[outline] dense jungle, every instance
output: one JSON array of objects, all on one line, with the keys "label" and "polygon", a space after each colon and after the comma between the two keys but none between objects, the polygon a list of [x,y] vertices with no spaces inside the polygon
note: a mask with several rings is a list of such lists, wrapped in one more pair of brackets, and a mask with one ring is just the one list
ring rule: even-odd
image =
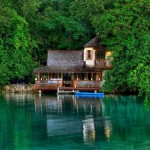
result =
[{"label": "dense jungle", "polygon": [[135,89],[141,94],[147,95],[148,100],[150,97],[150,16],[150,0],[0,0],[0,85],[2,86],[9,83],[16,83],[22,80],[26,83],[34,83],[33,69],[38,66],[42,66],[46,65],[47,54],[47,50],[74,50],[83,49],[84,44],[87,42],[98,33],[102,44],[108,49],[113,51],[113,69],[106,72],[105,75],[105,83],[102,89],[107,92],[112,92],[119,91],[124,92]]}]

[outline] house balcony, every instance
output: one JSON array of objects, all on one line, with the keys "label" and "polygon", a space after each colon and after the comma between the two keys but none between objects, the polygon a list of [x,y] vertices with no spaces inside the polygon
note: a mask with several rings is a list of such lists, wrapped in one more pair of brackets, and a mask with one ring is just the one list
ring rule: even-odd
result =
[{"label": "house balcony", "polygon": [[104,69],[111,69],[112,67],[111,60],[104,60],[96,59],[95,62],[95,67],[98,67]]}]

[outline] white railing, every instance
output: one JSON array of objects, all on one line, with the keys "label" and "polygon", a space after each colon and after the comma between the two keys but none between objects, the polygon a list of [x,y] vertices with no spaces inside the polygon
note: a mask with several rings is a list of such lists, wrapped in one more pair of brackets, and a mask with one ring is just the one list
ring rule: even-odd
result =
[{"label": "white railing", "polygon": [[47,84],[45,85],[62,85],[62,80],[39,80],[35,81],[35,84],[43,85]]},{"label": "white railing", "polygon": [[104,67],[111,67],[112,65],[111,64],[111,60],[101,60],[97,59],[95,62],[95,66]]},{"label": "white railing", "polygon": [[99,80],[95,81],[85,80],[74,80],[74,84],[73,82],[74,87],[82,87],[86,88],[84,87],[89,88],[96,87],[100,87],[100,81]]}]

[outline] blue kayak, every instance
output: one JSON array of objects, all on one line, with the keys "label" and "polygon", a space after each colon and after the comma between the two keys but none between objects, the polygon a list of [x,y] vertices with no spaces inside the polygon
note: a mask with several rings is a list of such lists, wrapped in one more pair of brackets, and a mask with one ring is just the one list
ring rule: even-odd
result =
[{"label": "blue kayak", "polygon": [[104,97],[104,93],[99,93],[85,92],[75,92],[76,97],[77,96],[81,96],[92,97]]}]

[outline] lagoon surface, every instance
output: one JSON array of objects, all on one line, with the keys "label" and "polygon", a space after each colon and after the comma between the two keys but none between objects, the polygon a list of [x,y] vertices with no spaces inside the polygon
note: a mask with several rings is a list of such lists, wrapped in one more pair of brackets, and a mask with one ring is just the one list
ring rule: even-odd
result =
[{"label": "lagoon surface", "polygon": [[144,98],[135,96],[118,96],[110,95],[103,98],[91,98],[77,97],[70,95],[65,95],[57,96],[56,94],[50,95],[45,95],[15,94],[0,94],[0,150],[71,150],[150,150],[150,105],[144,102]]}]

